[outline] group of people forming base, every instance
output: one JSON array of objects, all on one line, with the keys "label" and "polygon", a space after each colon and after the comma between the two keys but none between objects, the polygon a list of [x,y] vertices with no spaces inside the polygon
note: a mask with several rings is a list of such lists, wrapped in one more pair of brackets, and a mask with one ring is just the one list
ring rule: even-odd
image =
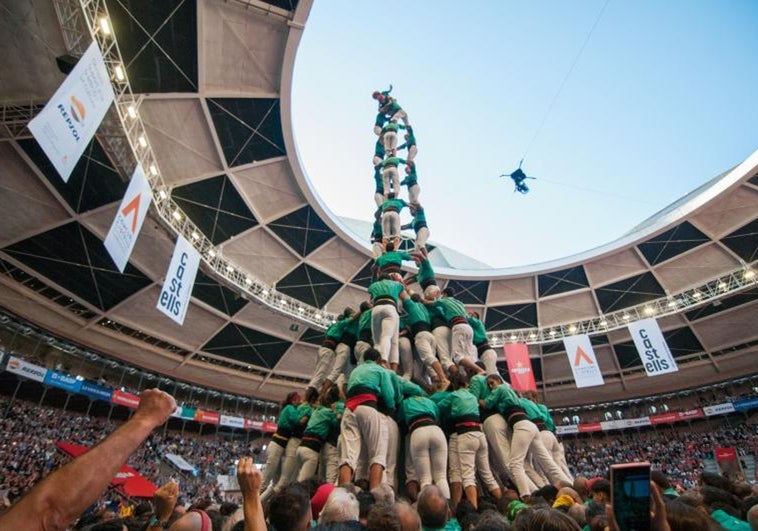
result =
[{"label": "group of people forming base", "polygon": [[[373,93],[381,108],[376,122],[377,142],[374,162],[377,173],[376,201],[380,208],[381,233],[374,236],[375,261],[372,281],[368,288],[369,300],[362,302],[358,311],[348,307],[328,329],[318,353],[315,371],[303,397],[296,393],[289,394],[280,414],[277,432],[267,450],[267,463],[261,485],[264,500],[290,483],[319,475],[329,483],[346,484],[364,478],[372,491],[389,487],[397,491],[402,483],[412,500],[423,487],[434,484],[454,506],[464,497],[476,507],[480,490],[500,499],[505,485],[514,486],[523,497],[546,485],[573,482],[562,447],[554,435],[553,418],[534,392],[519,394],[499,377],[495,352],[488,343],[485,328],[476,312],[469,312],[451,289],[440,290],[425,248],[425,237],[417,238],[413,252],[399,252],[400,236],[399,210],[409,203],[416,223],[423,219],[414,161],[417,151],[408,116],[387,91]],[[396,167],[402,162],[412,177],[408,203],[399,198],[400,184]],[[401,272],[402,261],[415,261],[418,273],[404,281]],[[406,144],[397,147],[397,130],[407,129]],[[397,158],[397,149],[408,149],[406,160]],[[410,287],[414,281],[422,288],[416,294]]]}]

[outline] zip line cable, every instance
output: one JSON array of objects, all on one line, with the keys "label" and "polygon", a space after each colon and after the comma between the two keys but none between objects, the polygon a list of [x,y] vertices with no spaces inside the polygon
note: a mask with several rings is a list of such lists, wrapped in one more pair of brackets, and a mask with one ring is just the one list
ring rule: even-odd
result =
[{"label": "zip line cable", "polygon": [[557,91],[551,101],[540,123],[528,145],[522,157],[522,161],[525,159],[534,142],[545,124],[557,100],[580,58],[593,33],[599,22],[610,0],[606,0],[603,6],[599,12],[582,45],[560,85]]}]

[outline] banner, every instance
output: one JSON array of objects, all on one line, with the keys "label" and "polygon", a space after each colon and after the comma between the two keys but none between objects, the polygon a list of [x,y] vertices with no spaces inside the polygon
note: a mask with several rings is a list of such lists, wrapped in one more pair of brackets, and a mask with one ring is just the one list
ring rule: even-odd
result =
[{"label": "banner", "polygon": [[263,431],[263,425],[264,425],[263,421],[254,421],[249,419],[245,419],[245,429],[251,429],[256,430]]},{"label": "banner", "polygon": [[263,426],[262,431],[269,433],[275,433],[277,430],[277,423],[275,422],[271,422],[267,421],[263,423]]},{"label": "banner", "polygon": [[39,382],[43,382],[47,373],[47,369],[27,362],[14,356],[10,356],[6,369],[8,371]]},{"label": "banner", "polygon": [[29,123],[28,128],[64,181],[67,182],[73,169],[95,133],[114,98],[108,72],[96,42],[92,42],[74,68],[38,115]]},{"label": "banner", "polygon": [[241,428],[244,428],[245,423],[245,419],[238,417],[234,417],[225,415],[221,415],[219,424],[222,426]]},{"label": "banner", "polygon": [[81,394],[88,396],[95,399],[99,399],[110,402],[112,397],[113,389],[95,384],[85,381],[81,382],[81,388],[80,390]]},{"label": "banner", "polygon": [[199,422],[214,424],[216,425],[219,424],[220,417],[218,413],[210,412],[197,409],[195,413],[195,419]]},{"label": "banner", "polygon": [[48,370],[45,376],[44,381],[45,384],[55,387],[60,388],[73,393],[77,393],[80,391],[82,382],[75,377],[70,375],[52,370]]},{"label": "banner", "polygon": [[152,199],[152,195],[150,185],[140,164],[138,163],[131,178],[129,185],[124,196],[104,242],[105,247],[119,270],[123,273],[145,218]]},{"label": "banner", "polygon": [[602,431],[602,427],[600,422],[594,422],[596,423],[578,424],[578,431],[581,433],[595,432]]},{"label": "banner", "polygon": [[515,391],[536,390],[536,385],[531,363],[528,353],[528,346],[524,343],[514,343],[504,345],[504,352],[508,367],[511,384]]},{"label": "banner", "polygon": [[730,413],[736,411],[734,406],[730,401],[725,403],[719,404],[711,406],[707,406],[703,408],[703,412],[704,412],[706,416],[711,416]]},{"label": "banner", "polygon": [[715,456],[717,462],[726,461],[737,461],[737,454],[735,449],[730,447],[725,448],[715,448]]},{"label": "banner", "polygon": [[157,307],[160,311],[179,324],[183,324],[193,287],[200,259],[200,255],[184,237],[179,235],[158,302]]},{"label": "banner", "polygon": [[181,418],[185,419],[194,420],[196,415],[196,410],[197,409],[184,406],[181,409]]},{"label": "banner", "polygon": [[114,390],[112,394],[111,401],[115,404],[122,405],[132,409],[136,409],[138,407],[140,400],[138,396],[128,393],[122,391]]},{"label": "banner", "polygon": [[556,426],[556,434],[560,435],[567,434],[574,434],[579,433],[579,430],[578,425],[568,425],[566,426]]},{"label": "banner", "polygon": [[671,412],[655,415],[651,415],[649,418],[651,424],[656,424],[673,423],[681,421],[695,419],[704,417],[703,411],[699,408],[698,408],[680,412]]},{"label": "banner", "polygon": [[163,455],[170,463],[180,470],[191,472],[196,468],[189,463],[182,457],[176,454],[167,453]]},{"label": "banner", "polygon": [[678,371],[678,368],[668,347],[662,334],[657,322],[654,318],[650,318],[631,323],[627,325],[646,372],[648,376],[655,376]]},{"label": "banner", "polygon": [[588,335],[576,335],[563,338],[563,341],[576,384],[577,388],[582,388],[603,385],[604,381],[593,349]]},{"label": "banner", "polygon": [[743,411],[753,409],[758,407],[758,398],[750,398],[748,399],[739,400],[733,403],[733,406],[736,411]]}]

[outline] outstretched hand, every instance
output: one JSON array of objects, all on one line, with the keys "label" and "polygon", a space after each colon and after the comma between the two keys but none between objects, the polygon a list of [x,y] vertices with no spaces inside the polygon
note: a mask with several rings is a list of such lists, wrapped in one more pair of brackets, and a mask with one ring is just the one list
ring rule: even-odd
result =
[{"label": "outstretched hand", "polygon": [[179,485],[175,480],[171,480],[154,491],[153,501],[157,518],[162,521],[168,520],[171,515],[172,514],[177,502],[179,490]]}]

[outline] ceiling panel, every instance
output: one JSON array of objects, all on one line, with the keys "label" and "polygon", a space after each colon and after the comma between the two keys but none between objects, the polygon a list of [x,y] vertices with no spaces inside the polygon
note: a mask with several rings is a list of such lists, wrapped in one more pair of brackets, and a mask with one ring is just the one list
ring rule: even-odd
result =
[{"label": "ceiling panel", "polygon": [[553,326],[553,325],[573,322],[585,319],[590,319],[598,316],[598,312],[596,304],[590,291],[578,293],[570,293],[563,296],[547,299],[541,299],[538,304],[539,306],[539,312],[540,326]]},{"label": "ceiling panel", "polygon": [[198,92],[197,27],[197,6],[195,0],[163,0],[156,2],[149,0],[107,0],[107,6],[113,28],[133,93]]},{"label": "ceiling panel", "polygon": [[700,247],[697,251],[671,260],[661,265],[656,268],[656,276],[667,291],[674,293],[701,283],[706,279],[711,279],[739,267],[739,262],[719,245],[714,243]]},{"label": "ceiling panel", "polygon": [[649,272],[612,283],[595,289],[595,293],[601,308],[604,313],[608,313],[656,299],[665,295],[663,289],[653,275]]},{"label": "ceiling panel", "polygon": [[710,241],[710,239],[693,225],[686,221],[672,228],[637,245],[639,249],[644,256],[648,263],[654,266],[658,264]]},{"label": "ceiling panel", "polygon": [[238,189],[245,197],[260,220],[264,222],[279,218],[285,214],[305,205],[306,201],[300,190],[290,167],[286,160],[269,163],[241,170],[234,170],[230,175]]},{"label": "ceiling panel", "polygon": [[[705,305],[685,313],[689,320],[694,321],[734,308],[751,303],[758,300],[758,287],[753,287],[748,289],[712,302],[711,304]],[[758,319],[758,315],[755,317]]]},{"label": "ceiling panel", "polygon": [[743,226],[726,236],[722,238],[722,242],[734,252],[742,258],[745,262],[750,263],[758,259],[758,218]]},{"label": "ceiling panel", "polygon": [[487,280],[477,280],[471,281],[450,279],[445,288],[453,288],[456,298],[465,304],[486,304],[488,291],[490,282]]},{"label": "ceiling panel", "polygon": [[604,257],[584,263],[586,273],[592,285],[597,285],[623,278],[636,273],[640,273],[648,269],[644,262],[634,250],[630,248],[625,248]]},{"label": "ceiling panel", "polygon": [[251,275],[251,277],[270,285],[275,283],[285,271],[289,271],[300,261],[289,248],[281,243],[264,229],[258,228],[244,234],[225,243],[223,247],[223,254]]},{"label": "ceiling panel", "polygon": [[716,238],[720,238],[737,228],[758,211],[758,191],[748,186],[739,186],[733,190],[719,196],[711,201],[700,211],[692,217],[693,221],[704,230]]},{"label": "ceiling panel", "polygon": [[280,292],[295,298],[303,302],[312,306],[322,308],[342,286],[341,282],[321,271],[307,264],[302,263],[296,268],[276,283],[276,289]]},{"label": "ceiling panel", "polygon": [[589,287],[589,282],[583,267],[580,265],[566,269],[538,275],[538,291],[540,297],[545,297]]},{"label": "ceiling panel", "polygon": [[21,139],[18,143],[57,191],[75,212],[82,213],[115,201],[120,201],[125,193],[127,185],[113,166],[97,139],[93,138],[85,149],[81,158],[74,167],[68,182],[64,182],[35,139]]},{"label": "ceiling panel", "polygon": [[128,263],[123,274],[116,269],[101,240],[75,221],[4,248],[5,252],[51,280],[101,310],[108,310],[151,283],[149,279],[133,266]]},{"label": "ceiling panel", "polygon": [[293,373],[305,377],[310,378],[315,369],[318,352],[318,348],[314,346],[306,344],[294,344],[282,357],[274,369],[279,372]]},{"label": "ceiling panel", "polygon": [[533,276],[503,280],[492,280],[490,283],[490,290],[487,302],[490,304],[501,304],[506,303],[531,301],[536,298],[534,280]]},{"label": "ceiling panel", "polygon": [[302,256],[306,256],[335,236],[334,232],[320,219],[311,206],[306,206],[269,223],[268,227],[274,232],[294,250]]},{"label": "ceiling panel", "polygon": [[203,350],[209,353],[265,368],[270,369],[275,366],[292,343],[283,339],[233,323],[229,323],[203,346]]},{"label": "ceiling panel", "polygon": [[229,316],[233,316],[248,304],[247,300],[241,296],[241,294],[221,285],[214,279],[199,269],[195,281],[192,293],[192,296],[204,302],[219,311]]},{"label": "ceiling panel", "polygon": [[492,306],[487,309],[485,322],[485,326],[488,331],[506,330],[537,327],[537,305],[534,303],[520,304],[496,306]]},{"label": "ceiling panel", "polygon": [[255,301],[254,300],[235,315],[234,321],[250,328],[254,328],[258,330],[290,340],[295,341],[308,326],[298,323],[290,316],[283,314]]},{"label": "ceiling panel", "polygon": [[354,248],[339,238],[333,238],[308,256],[308,262],[343,282],[347,282],[357,274],[365,263],[367,256]]},{"label": "ceiling panel", "polygon": [[275,98],[208,98],[207,103],[228,167],[233,167],[286,155],[282,131],[279,100]]},{"label": "ceiling panel", "polygon": [[0,178],[0,212],[13,212],[13,216],[6,216],[0,230],[0,246],[5,246],[11,241],[23,236],[37,232],[57,222],[62,222],[68,218],[68,213],[16,152],[9,143],[3,142],[0,146],[0,160],[2,160],[2,178]]},{"label": "ceiling panel", "polygon": [[231,238],[256,226],[258,222],[230,180],[225,174],[174,188],[172,192],[172,198],[215,246]]},{"label": "ceiling panel", "polygon": [[223,173],[223,167],[221,162],[199,99],[157,100],[144,100],[139,109],[152,148],[156,155],[163,179],[169,185],[181,184],[204,175]]}]

